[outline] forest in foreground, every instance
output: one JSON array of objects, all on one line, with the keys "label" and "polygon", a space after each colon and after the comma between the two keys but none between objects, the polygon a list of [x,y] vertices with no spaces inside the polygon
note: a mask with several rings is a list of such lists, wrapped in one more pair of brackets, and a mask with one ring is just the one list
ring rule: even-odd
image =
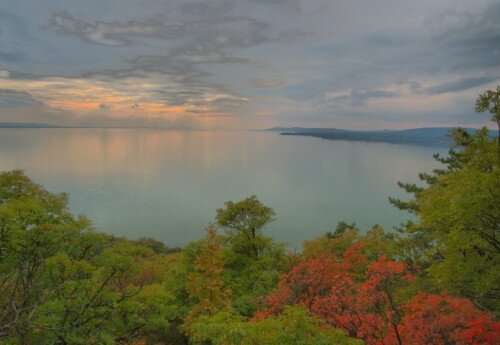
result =
[{"label": "forest in foreground", "polygon": [[[21,170],[0,173],[0,344],[184,344],[251,345],[298,344],[309,345],[338,344],[397,345],[500,344],[500,241],[498,237],[500,213],[499,141],[484,128],[472,134],[458,128],[451,133],[454,143],[447,157],[435,156],[443,168],[420,174],[421,185],[399,183],[409,194],[408,200],[389,199],[397,208],[415,214],[417,221],[404,223],[395,231],[387,231],[376,225],[364,233],[353,224],[340,222],[324,235],[304,243],[301,253],[291,252],[265,234],[265,226],[275,218],[274,212],[253,196],[238,202],[229,201],[216,211],[214,222],[207,226],[206,237],[178,249],[149,238],[134,240],[112,236],[95,230],[87,218],[70,214],[67,194],[53,194],[34,182]],[[497,91],[495,104],[479,97],[476,109],[480,112],[490,109],[493,121],[500,122]]]}]

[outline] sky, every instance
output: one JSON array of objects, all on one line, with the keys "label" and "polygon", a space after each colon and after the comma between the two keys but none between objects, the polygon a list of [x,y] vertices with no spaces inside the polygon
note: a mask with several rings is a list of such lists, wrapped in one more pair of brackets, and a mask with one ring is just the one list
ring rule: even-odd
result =
[{"label": "sky", "polygon": [[486,90],[496,88],[500,78],[500,1],[482,0],[206,0],[197,1],[163,0],[17,0],[0,0],[0,122],[32,122],[71,126],[100,126],[151,127],[181,129],[260,129],[275,126],[327,127],[353,129],[393,129],[417,127],[456,126],[478,127],[489,124],[489,116],[475,114],[473,109],[476,96]]}]

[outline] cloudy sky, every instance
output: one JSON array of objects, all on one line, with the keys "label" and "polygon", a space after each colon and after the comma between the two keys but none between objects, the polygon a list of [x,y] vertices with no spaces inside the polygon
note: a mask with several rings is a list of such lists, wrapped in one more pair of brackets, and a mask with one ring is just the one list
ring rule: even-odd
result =
[{"label": "cloudy sky", "polygon": [[404,128],[420,126],[477,126],[488,124],[488,116],[474,115],[473,104],[477,94],[500,83],[500,0],[213,0],[209,1],[153,0],[18,0],[0,0],[0,122],[41,122],[64,125],[107,126],[152,126],[174,128],[264,128],[272,126],[315,126],[360,129]]}]

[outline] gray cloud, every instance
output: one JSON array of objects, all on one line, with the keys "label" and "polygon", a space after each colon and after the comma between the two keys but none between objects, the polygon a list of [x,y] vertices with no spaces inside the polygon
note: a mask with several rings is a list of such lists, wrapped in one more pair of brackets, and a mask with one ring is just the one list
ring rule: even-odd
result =
[{"label": "gray cloud", "polygon": [[[202,116],[217,116],[250,122],[253,114],[267,114],[252,119],[262,123],[294,121],[298,125],[318,125],[343,118],[342,114],[381,120],[388,120],[387,114],[403,114],[429,123],[464,118],[470,110],[464,103],[473,103],[478,88],[494,82],[500,67],[500,2],[484,0],[454,0],[411,2],[396,0],[373,1],[287,0],[108,0],[88,3],[72,0],[61,2],[41,0],[32,3],[29,10],[24,6],[0,0],[0,24],[2,43],[0,50],[1,68],[11,71],[1,82],[0,88],[16,91],[17,95],[3,96],[3,107],[19,107],[36,101],[50,111],[60,110],[69,121],[103,121],[107,117],[118,117],[122,111],[132,118],[167,116],[169,107],[178,107],[171,112],[181,111],[190,120],[182,123],[192,125]],[[88,110],[78,113],[75,104],[87,102]],[[156,115],[146,114],[152,108],[160,109]],[[100,104],[112,107],[103,112]],[[457,107],[457,96],[463,102]]]},{"label": "gray cloud", "polygon": [[213,1],[190,2],[181,6],[181,12],[184,14],[196,16],[207,17],[205,16],[215,17],[219,16],[231,10],[235,7],[236,2],[234,1],[222,0],[224,1],[215,1],[211,0]]},{"label": "gray cloud", "polygon": [[230,47],[249,47],[265,43],[290,41],[303,34],[299,31],[283,32],[277,31],[268,23],[250,17],[240,16],[234,16],[211,15],[212,11],[220,14],[218,8],[206,3],[184,5],[183,12],[189,14],[194,13],[198,16],[181,16],[174,20],[161,16],[154,17],[144,21],[110,22],[100,21],[90,22],[80,19],[65,11],[56,12],[52,15],[50,26],[54,27],[58,33],[75,36],[88,42],[110,46],[131,45],[136,37],[147,37],[168,40],[186,39],[194,46],[205,51],[210,51]]},{"label": "gray cloud", "polygon": [[[228,57],[224,54],[214,52],[205,54],[185,52],[177,52],[166,56],[140,56],[128,62],[133,66],[130,73],[142,73],[139,71],[144,71],[163,74],[172,78],[176,82],[170,86],[163,86],[159,89],[153,91],[160,101],[163,101],[171,105],[179,105],[210,106],[222,113],[234,110],[239,106],[243,106],[247,104],[247,99],[244,97],[228,90],[224,85],[204,81],[202,78],[211,75],[200,70],[195,65],[208,63],[223,64],[245,64],[249,62],[245,59]],[[219,98],[227,100],[220,103]],[[215,95],[224,95],[222,98]]]},{"label": "gray cloud", "polygon": [[257,78],[259,79],[253,79],[248,81],[248,83],[257,88],[272,88],[281,86],[287,83],[285,82],[287,81],[280,79],[263,79]]},{"label": "gray cloud", "polygon": [[360,106],[365,104],[369,100],[375,98],[389,98],[396,97],[398,94],[394,92],[383,90],[375,89],[370,90],[352,90],[349,94],[345,94],[333,97],[329,99],[334,103],[342,102],[340,103],[348,102],[354,106]]},{"label": "gray cloud", "polygon": [[79,19],[64,10],[53,14],[51,20],[51,25],[56,28],[57,32],[68,35],[74,35],[88,42],[112,46],[117,46],[131,44],[131,36],[158,36],[162,34],[169,33],[175,37],[175,31],[180,32],[178,27],[165,25],[156,19],[149,23],[133,21],[124,23],[116,22],[108,22],[96,21],[92,23]]},{"label": "gray cloud", "polygon": [[8,52],[0,52],[0,60],[7,62],[17,62],[23,60],[24,60],[24,54],[20,53]]},{"label": "gray cloud", "polygon": [[[258,65],[246,58],[233,56],[229,53],[236,48],[247,48],[264,44],[292,42],[304,34],[296,29],[279,30],[268,22],[231,12],[234,8],[234,2],[226,1],[204,1],[183,4],[173,18],[160,15],[144,20],[122,21],[89,21],[79,18],[65,11],[56,12],[52,14],[50,26],[61,34],[77,37],[84,41],[106,46],[131,46],[141,42],[139,38],[155,38],[174,44],[166,55],[144,54],[125,60],[131,68],[87,73],[81,77],[99,79],[122,79],[152,73],[158,73],[171,80],[159,89],[151,90],[152,94],[158,101],[171,105],[187,105],[209,107],[219,113],[227,113],[248,105],[248,98],[231,91],[221,83],[208,82],[203,79],[212,75],[199,67],[208,64],[229,65],[227,64]],[[255,87],[276,87],[283,81],[253,81]],[[296,5],[296,1],[274,1],[256,1],[263,5]]]},{"label": "gray cloud", "polygon": [[383,90],[378,90],[374,89],[376,90],[353,90],[351,93],[351,98],[354,104],[364,104],[365,101],[372,98],[389,98],[397,96],[397,93],[389,91]]},{"label": "gray cloud", "polygon": [[451,92],[456,92],[466,90],[475,87],[490,83],[498,79],[498,77],[487,76],[477,77],[465,78],[452,82],[446,83],[425,89],[425,93],[432,95],[434,95]]},{"label": "gray cloud", "polygon": [[100,103],[99,105],[99,109],[102,110],[108,110],[112,108],[112,106],[108,104],[103,102],[104,103]]},{"label": "gray cloud", "polygon": [[303,10],[303,8],[299,0],[244,0],[255,4],[279,6],[293,12],[299,12]]},{"label": "gray cloud", "polygon": [[177,49],[171,54],[162,56],[156,55],[141,55],[127,61],[132,65],[134,69],[149,71],[168,74],[183,75],[187,78],[193,79],[203,77],[209,74],[201,71],[194,66],[201,64],[248,64],[251,62],[247,59],[228,56],[222,52],[212,51],[206,52],[201,49],[197,50],[189,50],[189,47],[182,47]]},{"label": "gray cloud", "polygon": [[446,54],[446,59],[438,60],[443,69],[458,71],[476,69],[479,65],[483,68],[500,67],[500,2],[493,2],[483,10],[475,14],[468,12],[449,11],[435,17],[427,23],[432,31],[432,38],[438,53]]},{"label": "gray cloud", "polygon": [[26,106],[37,106],[41,104],[29,93],[25,91],[21,91],[6,89],[0,89],[0,108],[14,108]]}]

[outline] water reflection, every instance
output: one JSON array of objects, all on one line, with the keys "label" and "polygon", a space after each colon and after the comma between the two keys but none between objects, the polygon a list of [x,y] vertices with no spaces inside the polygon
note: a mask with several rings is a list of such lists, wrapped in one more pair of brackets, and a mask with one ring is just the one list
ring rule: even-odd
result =
[{"label": "water reflection", "polygon": [[55,191],[68,191],[71,196],[70,206],[74,212],[87,214],[99,229],[129,237],[153,236],[171,245],[180,245],[203,236],[203,229],[214,217],[215,209],[228,200],[237,200],[256,193],[264,203],[276,209],[277,219],[267,230],[276,238],[298,246],[302,240],[310,238],[334,227],[339,220],[354,221],[365,229],[377,223],[389,228],[409,217],[387,204],[388,195],[402,196],[396,185],[397,180],[414,181],[418,172],[432,169],[435,165],[431,155],[437,149],[424,147],[356,142],[330,141],[304,137],[284,137],[274,133],[230,131],[226,132],[174,131],[138,129],[0,129],[0,170],[22,168],[37,181]]}]

